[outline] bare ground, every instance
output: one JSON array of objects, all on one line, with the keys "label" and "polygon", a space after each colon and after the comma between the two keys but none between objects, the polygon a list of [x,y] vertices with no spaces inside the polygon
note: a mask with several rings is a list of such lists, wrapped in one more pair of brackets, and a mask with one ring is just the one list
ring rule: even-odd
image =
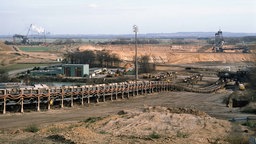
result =
[{"label": "bare ground", "polygon": [[[226,120],[233,117],[249,116],[246,114],[241,114],[238,109],[229,109],[222,102],[224,98],[228,96],[231,92],[226,90],[221,90],[216,93],[208,94],[203,94],[183,92],[165,92],[132,97],[129,99],[120,99],[112,102],[108,101],[104,103],[92,104],[84,106],[75,105],[73,108],[67,107],[63,109],[57,109],[41,112],[31,112],[20,114],[9,113],[6,115],[0,115],[0,142],[3,143],[66,143],[217,143],[229,143],[226,139],[228,135],[234,131],[230,123]],[[40,130],[35,133],[27,132],[23,129],[32,124],[38,126]],[[240,127],[235,129],[236,133],[244,134],[243,129]],[[177,113],[176,109],[182,110]],[[220,120],[213,117],[224,119]]]},{"label": "bare ground", "polygon": [[[224,89],[217,92],[209,94],[203,94],[183,92],[165,92],[146,95],[133,97],[129,99],[118,100],[95,104],[94,103],[84,106],[76,105],[72,108],[68,107],[61,109],[53,109],[48,111],[36,112],[28,112],[23,114],[17,113],[8,113],[5,115],[0,115],[0,143],[232,143],[225,138],[236,133],[235,137],[244,136],[247,140],[249,133],[244,134],[244,129],[239,126],[230,124],[227,120],[234,117],[255,116],[255,115],[241,113],[239,108],[228,109],[223,103],[223,99],[232,93]],[[179,64],[201,62],[208,62],[221,61],[224,63],[232,63],[244,61],[256,62],[254,54],[228,53],[219,54],[213,53],[190,53],[197,51],[198,47],[162,47],[145,45],[139,47],[139,55],[146,54],[150,55],[153,62]],[[58,57],[57,54],[41,53],[16,53],[4,51],[0,53],[3,57],[0,61],[1,65],[5,66],[12,63],[21,62],[25,63],[30,62],[54,61]],[[83,46],[78,49],[83,50],[89,49],[94,50],[104,49],[113,51],[125,60],[130,60],[134,54],[134,46],[115,46],[105,47]],[[169,110],[178,108],[185,109],[208,114],[199,115],[192,113],[182,112],[178,114]],[[34,133],[28,132],[24,129],[29,127],[32,123],[40,130]],[[117,115],[120,111],[125,113]],[[14,56],[9,59],[11,54]],[[185,129],[191,126],[191,129]]]}]

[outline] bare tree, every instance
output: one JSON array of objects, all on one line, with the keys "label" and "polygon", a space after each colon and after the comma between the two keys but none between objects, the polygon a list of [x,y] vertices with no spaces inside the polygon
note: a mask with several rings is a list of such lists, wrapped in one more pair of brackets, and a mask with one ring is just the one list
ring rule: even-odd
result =
[{"label": "bare tree", "polygon": [[150,57],[147,55],[143,55],[145,56],[141,56],[139,60],[140,69],[140,73],[148,73],[154,70],[155,70],[154,65],[149,62],[150,61]]},{"label": "bare tree", "polygon": [[116,54],[111,54],[107,51],[104,50],[100,51],[95,51],[88,50],[81,52],[77,52],[69,53],[65,55],[65,63],[78,64],[88,64],[92,66],[92,67],[96,66],[107,67],[112,66],[110,67],[118,66],[121,60],[119,58]]},{"label": "bare tree", "polygon": [[0,70],[0,82],[8,82],[9,80],[9,78],[8,73],[4,70]]}]

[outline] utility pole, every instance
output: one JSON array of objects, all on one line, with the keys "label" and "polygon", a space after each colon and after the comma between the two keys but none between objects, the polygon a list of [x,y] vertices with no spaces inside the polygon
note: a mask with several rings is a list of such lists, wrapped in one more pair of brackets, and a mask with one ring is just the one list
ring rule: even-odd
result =
[{"label": "utility pole", "polygon": [[137,82],[138,78],[138,63],[137,52],[138,54],[137,47],[137,38],[138,28],[135,24],[133,27],[133,31],[135,34],[135,79]]}]

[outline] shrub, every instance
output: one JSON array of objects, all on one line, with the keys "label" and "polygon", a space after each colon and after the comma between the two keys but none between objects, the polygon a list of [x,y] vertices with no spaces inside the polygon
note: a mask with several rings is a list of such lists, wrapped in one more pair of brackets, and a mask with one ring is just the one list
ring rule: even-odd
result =
[{"label": "shrub", "polygon": [[90,117],[88,118],[83,122],[88,123],[93,123],[102,119],[101,117]]},{"label": "shrub", "polygon": [[248,138],[249,137],[244,137],[246,136],[235,134],[237,135],[231,135],[227,137],[227,142],[231,143],[232,144],[248,144],[249,143]]},{"label": "shrub", "polygon": [[159,139],[161,137],[158,133],[154,132],[148,136],[150,137],[148,138],[155,139]]},{"label": "shrub", "polygon": [[188,138],[190,136],[188,134],[180,131],[178,131],[176,136],[180,138]]},{"label": "shrub", "polygon": [[248,121],[244,123],[241,125],[247,126],[251,128],[255,128],[256,126],[256,122],[250,121]]},{"label": "shrub", "polygon": [[62,129],[55,127],[51,127],[53,128],[48,129],[48,132],[54,133],[58,133],[62,131]]},{"label": "shrub", "polygon": [[37,125],[33,124],[30,125],[25,128],[26,133],[27,132],[30,132],[35,133],[39,131],[39,129]]},{"label": "shrub", "polygon": [[105,131],[101,131],[98,133],[103,134],[109,134]]},{"label": "shrub", "polygon": [[72,141],[65,138],[64,136],[60,135],[51,135],[46,138],[53,140],[55,142],[63,143],[68,144],[74,144],[76,143]]}]

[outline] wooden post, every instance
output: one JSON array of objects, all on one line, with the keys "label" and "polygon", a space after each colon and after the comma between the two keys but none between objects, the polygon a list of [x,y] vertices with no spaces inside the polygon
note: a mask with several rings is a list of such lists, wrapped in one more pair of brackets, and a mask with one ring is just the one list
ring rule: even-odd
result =
[{"label": "wooden post", "polygon": [[50,89],[47,90],[48,100],[48,110],[52,109],[51,108],[50,106],[51,104],[51,99],[50,95],[51,97],[50,90]]},{"label": "wooden post", "polygon": [[152,93],[156,92],[156,83],[155,81],[152,85]]},{"label": "wooden post", "polygon": [[99,103],[99,97],[101,96],[97,95],[96,103]]},{"label": "wooden post", "polygon": [[113,85],[111,85],[111,101],[113,101]]},{"label": "wooden post", "polygon": [[87,92],[87,102],[89,105],[90,101],[90,87],[88,87]]},{"label": "wooden post", "polygon": [[136,80],[136,95],[138,95],[138,84]]},{"label": "wooden post", "polygon": [[96,102],[99,103],[99,97],[100,99],[99,92],[99,87],[97,85],[97,97]]},{"label": "wooden post", "polygon": [[84,99],[83,101],[84,97],[84,88],[82,88],[82,93],[81,97],[82,95],[81,101],[81,105],[84,106]]},{"label": "wooden post", "polygon": [[6,114],[6,100],[7,94],[7,90],[5,88],[4,93],[3,106],[3,114]]},{"label": "wooden post", "polygon": [[151,91],[151,82],[149,82],[148,85],[148,92],[150,95]]},{"label": "wooden post", "polygon": [[71,88],[71,107],[73,107],[73,90],[75,89]]},{"label": "wooden post", "polygon": [[133,82],[132,84],[132,96],[136,95],[135,94],[135,87]]},{"label": "wooden post", "polygon": [[149,88],[147,83],[146,82],[144,89],[146,95],[147,93],[148,88]]},{"label": "wooden post", "polygon": [[145,87],[145,83],[143,83],[141,88],[142,94],[143,95],[147,92],[144,91],[146,86]]},{"label": "wooden post", "polygon": [[122,89],[122,99],[124,99],[124,92],[125,88],[123,83],[121,86],[122,87],[121,91]]},{"label": "wooden post", "polygon": [[158,92],[159,86],[159,82],[156,82],[155,85],[156,89],[155,87],[155,92]]},{"label": "wooden post", "polygon": [[40,112],[40,90],[38,88],[37,92],[38,96],[37,99],[38,97],[37,104],[37,111]]},{"label": "wooden post", "polygon": [[62,96],[61,101],[61,108],[65,107],[64,106],[64,92],[65,92],[63,87],[62,86],[61,93],[61,98]]},{"label": "wooden post", "polygon": [[116,90],[115,88],[116,92],[116,101],[118,98],[118,89],[119,85],[117,85],[115,86]]},{"label": "wooden post", "polygon": [[88,96],[87,99],[88,97],[87,101],[88,105],[90,102],[90,98],[88,94]]},{"label": "wooden post", "polygon": [[21,102],[21,113],[24,113],[23,101],[24,99],[22,95]]},{"label": "wooden post", "polygon": [[103,102],[105,102],[105,86],[104,84],[103,93]]},{"label": "wooden post", "polygon": [[21,113],[24,113],[23,101],[24,99],[23,94],[23,90],[19,91],[22,93],[20,93],[21,97]]},{"label": "wooden post", "polygon": [[143,94],[143,85],[142,83],[140,87],[141,93],[142,96]]},{"label": "wooden post", "polygon": [[6,114],[6,96],[4,96],[3,103],[3,114]]},{"label": "wooden post", "polygon": [[142,83],[140,87],[141,93],[142,96],[143,94],[143,85]]},{"label": "wooden post", "polygon": [[147,85],[148,84],[144,83],[143,92],[145,94],[147,94]]},{"label": "wooden post", "polygon": [[154,91],[154,88],[152,84],[153,83],[149,83],[151,84],[151,93],[155,92]]},{"label": "wooden post", "polygon": [[130,88],[130,84],[127,84],[127,96],[129,99]]},{"label": "wooden post", "polygon": [[162,92],[162,82],[159,82],[159,92]]}]

